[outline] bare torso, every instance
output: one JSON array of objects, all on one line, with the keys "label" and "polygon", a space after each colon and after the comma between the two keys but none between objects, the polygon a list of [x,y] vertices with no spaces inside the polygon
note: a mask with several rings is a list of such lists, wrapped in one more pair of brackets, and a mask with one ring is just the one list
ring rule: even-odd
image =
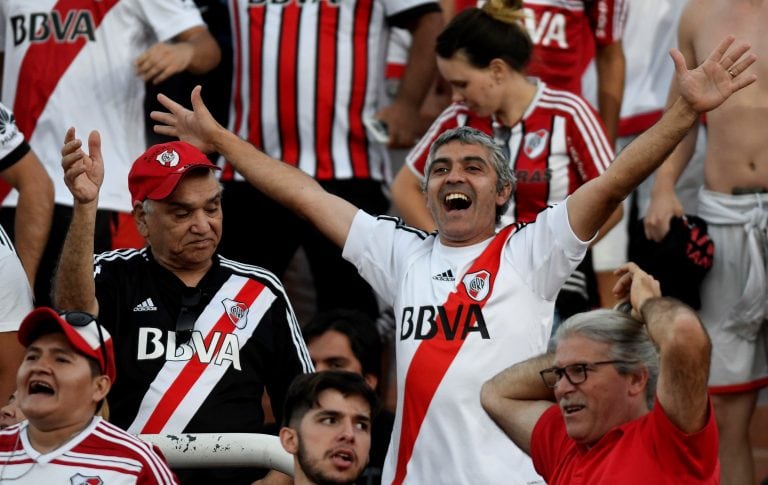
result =
[{"label": "bare torso", "polygon": [[735,94],[720,107],[707,114],[708,136],[705,163],[705,183],[709,189],[730,194],[736,189],[768,189],[768,0],[692,0],[686,10],[681,31],[681,49],[684,54],[692,54],[696,65],[700,64],[725,36],[731,34],[736,37],[736,42],[749,42],[752,51],[758,57],[757,62],[747,70],[757,75],[757,81],[751,86]]}]

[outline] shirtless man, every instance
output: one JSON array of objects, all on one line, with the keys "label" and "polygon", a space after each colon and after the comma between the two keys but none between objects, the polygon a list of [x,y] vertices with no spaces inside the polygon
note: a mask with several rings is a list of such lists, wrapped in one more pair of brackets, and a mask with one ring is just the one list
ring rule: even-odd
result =
[{"label": "shirtless man", "polygon": [[[752,66],[758,82],[736,94],[716,109],[707,114],[708,142],[704,166],[705,182],[699,197],[699,215],[709,222],[709,232],[715,243],[714,265],[701,286],[702,306],[700,315],[713,341],[712,365],[709,383],[720,434],[720,454],[723,484],[754,484],[752,455],[748,439],[748,429],[759,389],[768,386],[768,326],[766,322],[766,271],[765,252],[768,248],[765,233],[768,222],[768,141],[764,129],[768,121],[768,42],[763,29],[768,23],[768,0],[691,0],[682,15],[679,28],[679,48],[691,66],[698,64],[725,33],[735,33],[751,44],[758,61]],[[683,209],[674,191],[674,185],[689,159],[695,144],[696,130],[691,130],[665,163],[658,169],[650,206],[645,221],[646,236],[659,242],[667,232],[671,216],[683,214]],[[669,99],[677,99],[676,85],[672,84]]]}]

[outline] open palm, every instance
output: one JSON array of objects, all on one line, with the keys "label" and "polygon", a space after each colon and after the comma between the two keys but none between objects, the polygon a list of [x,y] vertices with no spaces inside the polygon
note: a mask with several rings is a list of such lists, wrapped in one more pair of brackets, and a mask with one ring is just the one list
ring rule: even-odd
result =
[{"label": "open palm", "polygon": [[742,44],[732,47],[735,38],[730,36],[723,40],[720,44],[701,65],[692,70],[687,69],[685,59],[679,51],[674,48],[670,53],[675,64],[676,77],[681,97],[696,111],[700,113],[712,110],[722,104],[730,95],[754,82],[757,77],[753,74],[743,74],[748,67],[755,62],[756,58],[754,54],[746,54],[749,49],[749,44]]}]

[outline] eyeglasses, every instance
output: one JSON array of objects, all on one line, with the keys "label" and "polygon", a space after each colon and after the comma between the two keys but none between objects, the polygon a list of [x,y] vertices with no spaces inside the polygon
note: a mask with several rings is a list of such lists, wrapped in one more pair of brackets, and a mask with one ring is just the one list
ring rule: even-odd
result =
[{"label": "eyeglasses", "polygon": [[202,294],[200,290],[196,288],[185,288],[182,297],[181,308],[176,323],[176,344],[189,342],[193,330],[197,315],[193,310],[200,304]]},{"label": "eyeglasses", "polygon": [[604,361],[588,363],[577,363],[562,367],[552,367],[540,371],[540,375],[545,385],[550,389],[554,389],[563,376],[573,385],[581,384],[587,380],[587,371],[594,370],[592,367],[610,364],[635,364],[639,361],[610,360]]},{"label": "eyeglasses", "polygon": [[80,311],[69,311],[65,312],[59,312],[58,315],[70,325],[74,327],[86,327],[92,322],[96,324],[97,332],[98,332],[100,349],[103,359],[103,365],[101,366],[101,370],[104,375],[108,375],[108,371],[107,367],[109,361],[107,357],[105,342],[101,328],[95,316],[89,313]]}]

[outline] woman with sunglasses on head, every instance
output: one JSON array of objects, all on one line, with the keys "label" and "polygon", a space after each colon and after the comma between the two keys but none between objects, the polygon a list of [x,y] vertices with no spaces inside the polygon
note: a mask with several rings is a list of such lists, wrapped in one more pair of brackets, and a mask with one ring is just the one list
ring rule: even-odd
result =
[{"label": "woman with sunglasses on head", "polygon": [[102,419],[98,414],[116,377],[115,358],[111,336],[90,314],[81,312],[57,312],[50,308],[42,307],[33,311],[22,320],[17,337],[26,350],[17,375],[17,401],[27,420],[0,431],[0,483],[89,483],[162,485],[178,483],[159,450]]},{"label": "woman with sunglasses on head", "polygon": [[[429,147],[440,134],[458,126],[469,126],[490,134],[504,148],[517,179],[516,189],[507,212],[502,217],[502,225],[533,222],[546,207],[562,201],[578,187],[601,174],[613,159],[614,153],[606,137],[604,127],[594,111],[582,98],[569,92],[553,89],[537,79],[527,77],[526,68],[531,59],[533,44],[522,23],[522,0],[491,0],[482,7],[464,10],[451,21],[437,39],[438,68],[453,90],[453,102],[438,118],[408,156],[392,185],[393,201],[408,224],[430,231],[436,229],[422,196],[422,183]],[[591,285],[591,260],[588,255],[558,298],[558,311],[562,317],[590,309],[593,303],[588,296]],[[599,232],[604,235],[622,217],[620,207]]]}]

